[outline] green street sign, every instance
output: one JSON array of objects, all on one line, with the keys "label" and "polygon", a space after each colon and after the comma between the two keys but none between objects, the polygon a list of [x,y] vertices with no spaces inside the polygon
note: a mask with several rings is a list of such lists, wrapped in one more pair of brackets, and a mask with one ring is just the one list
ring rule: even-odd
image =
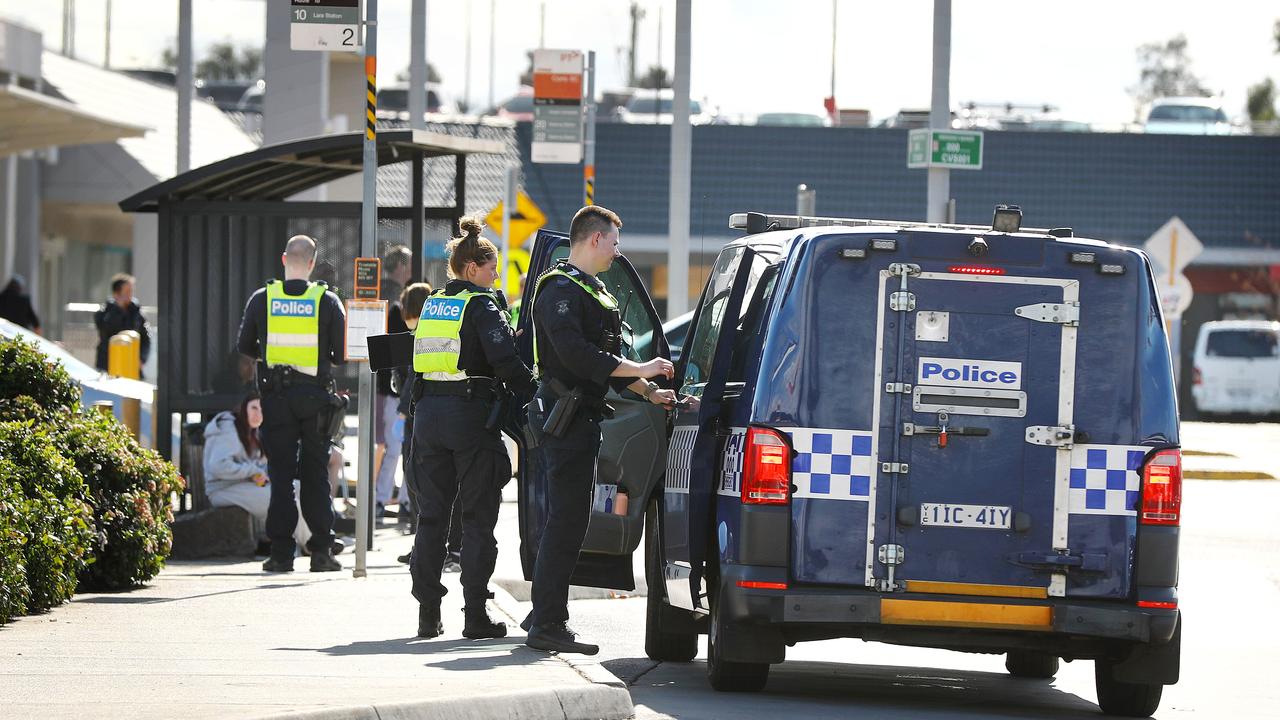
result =
[{"label": "green street sign", "polygon": [[983,133],[979,131],[958,131],[923,128],[909,131],[907,168],[921,168],[938,167],[956,169],[981,169],[983,157]]}]

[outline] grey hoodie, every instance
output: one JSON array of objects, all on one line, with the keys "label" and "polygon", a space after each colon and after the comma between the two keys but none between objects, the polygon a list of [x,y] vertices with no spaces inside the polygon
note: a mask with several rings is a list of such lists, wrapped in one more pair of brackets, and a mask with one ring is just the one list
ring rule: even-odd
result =
[{"label": "grey hoodie", "polygon": [[236,432],[234,417],[231,412],[225,411],[215,416],[206,426],[203,460],[206,496],[241,482],[248,482],[257,473],[267,474],[267,459],[260,454],[250,458]]}]

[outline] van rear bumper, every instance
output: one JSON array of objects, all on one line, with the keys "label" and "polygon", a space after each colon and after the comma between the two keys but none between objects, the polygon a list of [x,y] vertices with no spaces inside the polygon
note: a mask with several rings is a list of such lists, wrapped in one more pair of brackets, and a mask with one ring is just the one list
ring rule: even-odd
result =
[{"label": "van rear bumper", "polygon": [[[747,566],[722,566],[723,607],[731,623],[747,625],[768,625],[790,627],[805,635],[806,626],[816,631],[818,626],[843,627],[849,632],[822,633],[831,636],[882,635],[891,628],[902,628],[904,635],[918,636],[925,629],[983,631],[982,635],[1026,634],[1068,636],[1077,638],[1159,644],[1171,641],[1180,615],[1177,609],[1148,609],[1116,602],[1076,600],[1063,598],[1035,599],[1003,598],[917,593],[886,593],[848,588],[796,587],[773,589],[739,586],[739,581],[780,582],[784,579],[763,576],[778,574],[778,568],[755,568]],[[902,606],[925,610],[919,618],[903,617]],[[859,631],[863,630],[878,629],[873,634]]]}]

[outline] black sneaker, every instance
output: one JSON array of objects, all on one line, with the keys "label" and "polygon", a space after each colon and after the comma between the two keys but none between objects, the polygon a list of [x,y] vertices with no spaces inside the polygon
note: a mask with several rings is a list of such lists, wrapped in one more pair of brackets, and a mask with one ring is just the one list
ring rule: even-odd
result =
[{"label": "black sneaker", "polygon": [[507,628],[505,623],[492,620],[488,614],[485,606],[481,605],[477,607],[464,607],[465,623],[462,634],[465,638],[472,639],[501,638],[507,636]]},{"label": "black sneaker", "polygon": [[404,564],[411,564],[412,557],[412,553],[407,553],[397,557],[397,562]]},{"label": "black sneaker", "polygon": [[318,551],[312,553],[310,560],[310,572],[324,572],[339,571],[343,569],[341,563],[335,559],[329,552]]},{"label": "black sneaker", "polygon": [[457,573],[461,571],[462,567],[461,568],[460,558],[454,556],[451,553],[446,559],[443,565],[443,572],[448,573]]},{"label": "black sneaker", "polygon": [[526,645],[533,648],[550,652],[567,652],[594,655],[600,651],[597,645],[576,641],[577,634],[568,627],[567,623],[561,622],[545,625],[534,626],[529,632],[526,641]]},{"label": "black sneaker", "polygon": [[443,634],[443,627],[440,616],[440,611],[438,606],[432,607],[425,605],[420,605],[417,637],[429,639],[437,637]]},{"label": "black sneaker", "polygon": [[269,573],[284,573],[293,572],[294,568],[292,558],[285,560],[280,560],[273,558],[269,558],[262,566],[263,571]]},{"label": "black sneaker", "polygon": [[334,540],[331,545],[330,552],[332,555],[336,555],[340,554],[345,550],[346,546],[340,541]]}]

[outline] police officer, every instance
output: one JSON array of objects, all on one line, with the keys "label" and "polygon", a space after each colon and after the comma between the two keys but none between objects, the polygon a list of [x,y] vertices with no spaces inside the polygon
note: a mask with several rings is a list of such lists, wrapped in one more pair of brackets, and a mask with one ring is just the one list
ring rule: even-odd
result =
[{"label": "police officer", "polygon": [[527,399],[534,389],[532,373],[518,357],[504,297],[492,287],[498,278],[498,248],[482,236],[480,221],[465,217],[460,224],[463,236],[449,242],[449,282],[424,302],[414,336],[415,418],[412,447],[417,488],[418,528],[411,560],[414,597],[419,601],[418,637],[431,638],[443,633],[439,604],[447,589],[439,582],[446,553],[445,542],[455,497],[460,497],[461,516],[452,519],[462,524],[461,581],[464,597],[464,638],[504,638],[507,625],[491,620],[487,613],[488,583],[496,563],[497,545],[494,533],[501,502],[501,489],[511,477],[510,460],[499,432],[505,404],[513,402],[508,393]]},{"label": "police officer", "polygon": [[262,431],[271,491],[266,527],[272,550],[262,569],[267,572],[292,572],[295,547],[293,532],[298,520],[293,491],[295,477],[300,481],[300,504],[304,518],[312,534],[307,544],[311,572],[338,571],[342,566],[332,555],[334,518],[327,471],[328,439],[325,434],[331,410],[333,382],[329,368],[344,361],[345,312],[337,296],[322,282],[308,281],[315,266],[316,244],[312,237],[297,235],[290,238],[282,255],[285,281],[271,280],[249,298],[244,311],[237,344],[240,353],[258,359],[258,381],[264,417]]},{"label": "police officer", "polygon": [[672,377],[673,365],[663,357],[639,364],[620,357],[621,320],[617,302],[595,275],[608,269],[618,254],[620,220],[614,212],[599,206],[585,206],[576,213],[570,227],[570,256],[538,279],[533,302],[534,348],[541,384],[528,412],[535,432],[543,427],[556,402],[570,394],[581,393],[578,412],[558,436],[543,434],[539,447],[549,479],[548,514],[536,557],[532,589],[533,612],[528,620],[527,645],[540,650],[596,654],[599,647],[576,640],[576,634],[568,627],[567,590],[588,525],[592,489],[601,439],[599,423],[606,408],[604,400],[608,387],[629,388],[657,405],[670,406],[675,400],[674,390],[661,390],[643,378]]}]

